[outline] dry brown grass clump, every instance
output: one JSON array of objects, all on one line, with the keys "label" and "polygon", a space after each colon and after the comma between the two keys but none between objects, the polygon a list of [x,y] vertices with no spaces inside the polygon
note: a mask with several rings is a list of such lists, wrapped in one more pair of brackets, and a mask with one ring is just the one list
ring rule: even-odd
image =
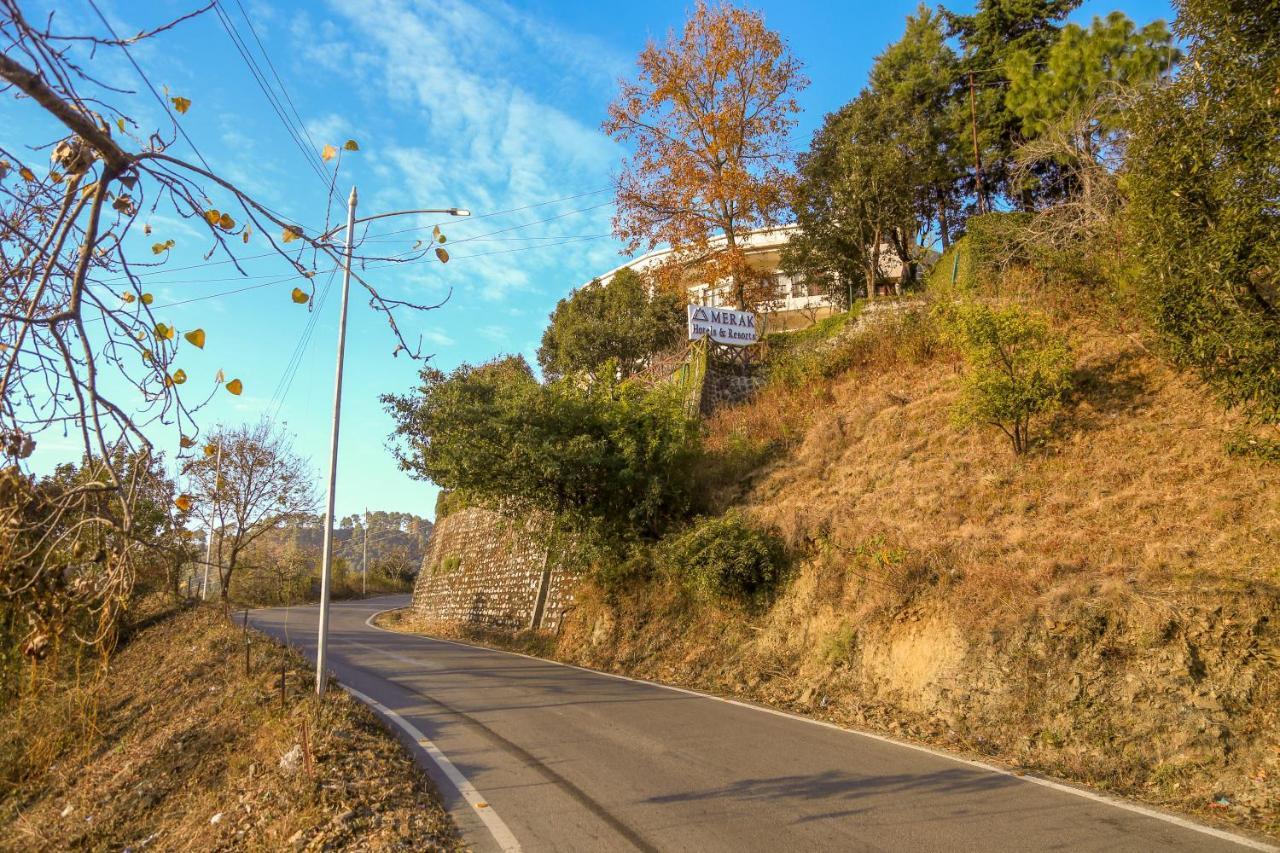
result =
[{"label": "dry brown grass clump", "polygon": [[[1019,590],[1047,590],[1066,577],[1139,582],[1149,588],[1194,588],[1257,581],[1280,584],[1280,466],[1257,459],[1227,455],[1223,445],[1243,426],[1241,418],[1223,409],[1190,379],[1167,366],[1131,337],[1078,323],[1074,331],[1078,355],[1075,394],[1033,452],[1016,458],[996,430],[957,430],[948,417],[956,392],[955,372],[945,356],[926,363],[872,361],[856,365],[826,390],[786,390],[721,414],[712,424],[714,443],[729,444],[735,434],[774,435],[802,423],[804,437],[783,447],[754,479],[743,500],[757,518],[784,531],[796,547],[820,537],[838,549],[853,551],[880,540],[910,551],[924,552],[976,591],[975,604],[988,613],[994,601],[1021,608]],[[801,393],[810,404],[801,417],[787,409]]]},{"label": "dry brown grass clump", "polygon": [[[411,850],[459,848],[456,832],[432,787],[409,756],[365,707],[335,688],[320,705],[310,691],[310,668],[299,656],[251,631],[251,671],[245,675],[242,631],[210,607],[176,614],[142,631],[119,651],[101,681],[41,694],[8,711],[0,723],[0,756],[5,764],[0,804],[0,850],[114,849],[322,849]],[[281,702],[281,669],[285,669],[287,697]]]}]

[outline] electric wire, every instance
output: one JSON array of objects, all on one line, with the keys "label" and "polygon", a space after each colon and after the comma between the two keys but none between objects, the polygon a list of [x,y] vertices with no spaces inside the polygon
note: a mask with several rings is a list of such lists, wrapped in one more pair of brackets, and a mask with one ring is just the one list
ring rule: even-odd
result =
[{"label": "electric wire", "polygon": [[330,189],[331,182],[322,161],[318,161],[318,155],[305,144],[285,113],[281,104],[271,88],[268,80],[257,64],[249,49],[220,3],[215,3],[214,7],[221,24],[255,81],[284,127],[286,132],[302,154],[305,161],[321,182],[327,193]]},{"label": "electric wire", "polygon": [[240,0],[236,0],[236,4],[262,54],[278,85],[281,93],[291,110],[297,125],[306,137],[312,151],[317,151],[318,147],[309,132],[287,89],[274,64],[251,19]]},{"label": "electric wire", "polygon": [[275,408],[271,417],[272,421],[277,418],[303,360],[313,334],[323,310],[338,268],[334,268],[326,280],[314,309],[285,368],[268,404],[268,409]]},{"label": "electric wire", "polygon": [[213,172],[212,168],[171,110],[168,103],[164,100],[131,54],[127,46],[112,27],[94,0],[87,0],[90,6],[124,52],[130,63],[174,124],[178,131],[208,171]]}]

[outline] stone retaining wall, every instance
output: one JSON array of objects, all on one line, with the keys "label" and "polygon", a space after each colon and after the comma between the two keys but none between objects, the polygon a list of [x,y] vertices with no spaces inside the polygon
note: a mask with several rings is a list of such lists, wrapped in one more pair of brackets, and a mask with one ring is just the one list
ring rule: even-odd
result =
[{"label": "stone retaining wall", "polygon": [[471,507],[456,511],[437,522],[414,589],[412,607],[421,617],[433,621],[517,630],[531,628],[543,575],[547,572],[545,596],[538,628],[556,630],[565,611],[571,605],[570,578],[558,565],[547,565],[547,552],[533,520],[511,519],[486,509]]}]

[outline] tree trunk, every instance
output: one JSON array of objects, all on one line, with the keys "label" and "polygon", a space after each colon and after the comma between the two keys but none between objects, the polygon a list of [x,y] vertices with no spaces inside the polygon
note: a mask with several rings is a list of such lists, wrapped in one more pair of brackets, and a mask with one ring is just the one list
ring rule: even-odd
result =
[{"label": "tree trunk", "polygon": [[876,297],[876,285],[879,275],[881,228],[877,225],[874,232],[870,264],[868,268],[867,283],[867,298],[869,302],[874,301]]},{"label": "tree trunk", "polygon": [[940,194],[938,203],[939,225],[942,249],[944,253],[948,250],[950,245],[947,210],[945,199]]}]

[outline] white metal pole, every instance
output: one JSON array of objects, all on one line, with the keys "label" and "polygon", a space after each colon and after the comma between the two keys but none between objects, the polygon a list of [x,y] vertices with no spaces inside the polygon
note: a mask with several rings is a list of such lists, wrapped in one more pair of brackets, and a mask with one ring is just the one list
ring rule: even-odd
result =
[{"label": "white metal pole", "polygon": [[326,662],[330,579],[333,545],[334,513],[345,341],[351,272],[351,260],[357,202],[357,189],[353,186],[349,199],[348,214],[344,255],[342,299],[339,320],[329,474],[323,543],[321,589],[316,667],[316,692],[318,697],[323,697],[326,685]]},{"label": "white metal pole", "polygon": [[219,438],[215,470],[215,478],[213,494],[213,505],[215,512],[211,513],[207,531],[206,556],[203,575],[201,595],[201,600],[207,600],[207,595],[210,565],[212,560],[213,536],[213,521],[218,503],[217,497],[220,483],[220,469],[222,454],[222,439]]},{"label": "white metal pole", "polygon": [[364,515],[363,538],[362,573],[362,597],[367,595],[367,555],[368,533],[368,511],[366,506]]}]

